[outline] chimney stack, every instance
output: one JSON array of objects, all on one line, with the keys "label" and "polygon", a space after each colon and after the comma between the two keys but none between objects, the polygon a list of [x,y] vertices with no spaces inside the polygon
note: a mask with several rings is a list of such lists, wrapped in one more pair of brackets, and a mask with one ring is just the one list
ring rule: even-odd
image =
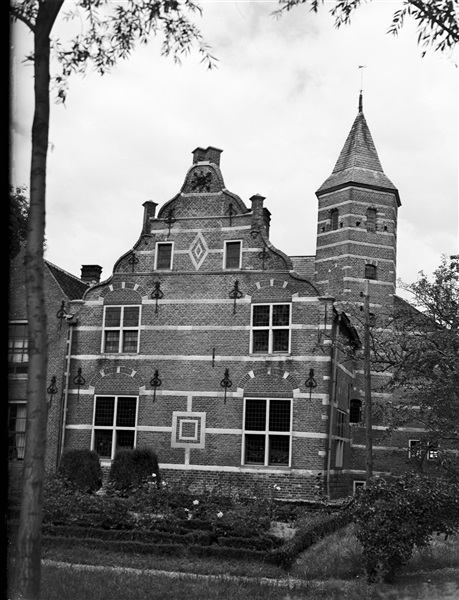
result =
[{"label": "chimney stack", "polygon": [[81,270],[81,280],[87,283],[92,284],[99,283],[102,271],[102,267],[98,265],[82,265]]},{"label": "chimney stack", "polygon": [[252,205],[252,229],[264,230],[269,237],[270,223],[270,211],[262,206],[263,205],[265,198],[259,194],[256,194],[250,198]]},{"label": "chimney stack", "polygon": [[214,164],[218,166],[220,165],[220,156],[223,150],[210,146],[206,149],[198,147],[192,152],[193,156],[193,164],[200,162],[209,162]]},{"label": "chimney stack", "polygon": [[143,203],[144,210],[143,233],[151,233],[150,219],[152,219],[155,217],[156,211],[158,204],[150,200]]}]

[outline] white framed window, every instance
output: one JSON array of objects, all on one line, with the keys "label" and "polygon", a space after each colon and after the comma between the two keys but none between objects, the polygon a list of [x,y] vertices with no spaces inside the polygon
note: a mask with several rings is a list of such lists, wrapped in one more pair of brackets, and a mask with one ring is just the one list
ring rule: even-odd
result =
[{"label": "white framed window", "polygon": [[408,452],[409,458],[416,458],[421,459],[425,456],[426,460],[435,460],[439,458],[439,452],[438,443],[432,443],[413,439],[409,439],[409,448]]},{"label": "white framed window", "polygon": [[244,411],[242,461],[242,465],[274,466],[289,467],[291,463],[292,425],[292,404],[290,399],[252,398],[245,398],[244,403]]},{"label": "white framed window", "polygon": [[173,260],[173,242],[156,242],[155,261],[155,270],[172,270]]},{"label": "white framed window", "polygon": [[103,345],[102,352],[107,353],[138,353],[140,320],[140,306],[131,305],[115,306],[117,305],[109,306],[104,306]]},{"label": "white framed window", "polygon": [[97,452],[101,458],[112,459],[118,449],[127,448],[135,448],[136,442],[136,436],[138,401],[138,397],[134,396],[96,396],[94,406],[93,427],[91,449]]},{"label": "white framed window", "polygon": [[291,304],[286,304],[277,303],[273,304],[252,304],[250,352],[254,354],[266,354],[289,353],[291,346]]},{"label": "white framed window", "polygon": [[29,360],[28,353],[28,329],[27,322],[23,321],[24,322],[10,322],[8,328],[8,372],[18,374],[28,372],[28,364]]},{"label": "white framed window", "polygon": [[344,439],[341,439],[346,437],[346,418],[347,416],[345,412],[341,410],[337,410],[336,435],[337,438],[342,438],[336,440],[335,467],[340,468],[343,466],[344,448]]},{"label": "white framed window", "polygon": [[224,246],[224,268],[230,270],[237,269],[241,269],[242,253],[242,241],[225,241]]},{"label": "white framed window", "polygon": [[12,402],[8,404],[8,456],[10,460],[23,460],[25,449],[26,414],[26,402]]}]

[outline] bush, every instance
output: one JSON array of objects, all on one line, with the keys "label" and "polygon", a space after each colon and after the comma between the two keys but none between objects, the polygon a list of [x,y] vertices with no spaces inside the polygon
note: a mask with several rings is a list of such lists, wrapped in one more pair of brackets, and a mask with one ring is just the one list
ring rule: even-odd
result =
[{"label": "bush", "polygon": [[351,517],[348,511],[343,510],[329,514],[320,512],[317,517],[299,524],[298,528],[293,537],[273,552],[272,561],[285,569],[290,569],[299,554],[317,542],[325,536],[333,533],[350,522]]},{"label": "bush", "polygon": [[137,448],[133,449],[128,449],[118,450],[113,460],[109,474],[109,481],[113,484],[115,488],[126,490],[140,485],[153,475],[158,486],[160,485],[160,474],[158,462],[156,454],[150,449],[146,448]]},{"label": "bush", "polygon": [[407,474],[390,480],[375,478],[370,485],[359,490],[350,508],[353,520],[358,526],[356,534],[363,547],[367,576],[370,582],[379,581],[392,582],[397,572],[411,557],[415,546],[424,547],[429,545],[433,533],[443,533],[447,535],[459,530],[459,485],[439,478],[432,478],[416,474]]},{"label": "bush", "polygon": [[89,450],[68,450],[63,453],[58,470],[59,474],[77,486],[81,490],[85,492],[92,492],[98,490],[102,484],[102,470],[100,464],[99,457],[96,452]]}]

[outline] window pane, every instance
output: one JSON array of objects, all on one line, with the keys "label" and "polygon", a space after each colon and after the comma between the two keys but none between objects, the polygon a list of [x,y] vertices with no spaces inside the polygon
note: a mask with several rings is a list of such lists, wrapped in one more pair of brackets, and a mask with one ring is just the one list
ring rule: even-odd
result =
[{"label": "window pane", "polygon": [[118,399],[117,414],[116,425],[126,427],[135,427],[136,415],[136,399],[134,398],[121,397]]},{"label": "window pane", "polygon": [[115,397],[96,397],[96,403],[95,420],[94,422],[95,426],[113,426],[114,414],[114,409]]},{"label": "window pane", "polygon": [[119,352],[119,339],[120,335],[119,331],[105,331],[105,347],[104,351],[108,353],[113,352]]},{"label": "window pane", "polygon": [[117,430],[116,435],[116,449],[123,448],[134,448],[134,431]]},{"label": "window pane", "polygon": [[288,326],[290,323],[290,305],[273,305],[273,319],[272,326]]},{"label": "window pane", "polygon": [[105,327],[120,327],[121,311],[121,307],[106,307],[105,318]]},{"label": "window pane", "polygon": [[246,400],[246,414],[245,429],[250,431],[265,430],[266,428],[266,400],[260,400]]},{"label": "window pane", "polygon": [[268,460],[270,465],[289,465],[289,436],[283,436],[269,435],[269,456]]},{"label": "window pane", "polygon": [[270,306],[268,305],[254,305],[253,308],[253,323],[252,321],[253,326],[269,326],[269,322]]},{"label": "window pane", "polygon": [[112,438],[113,434],[112,430],[95,430],[95,434],[94,449],[100,457],[107,458],[111,458],[112,448]]},{"label": "window pane", "polygon": [[273,400],[270,401],[269,424],[269,430],[279,432],[290,431],[290,409],[291,403],[288,401],[283,401]]},{"label": "window pane", "polygon": [[376,279],[377,277],[377,270],[376,266],[371,264],[367,264],[365,267],[365,278],[368,279]]},{"label": "window pane", "polygon": [[240,242],[230,242],[226,244],[226,263],[225,268],[239,268],[240,264],[240,260],[241,244]]},{"label": "window pane", "polygon": [[8,432],[8,451],[10,459],[18,459],[22,460],[24,458],[25,444],[26,414],[26,403],[22,404],[13,404],[9,405]]},{"label": "window pane", "polygon": [[27,372],[28,356],[28,341],[27,324],[10,324],[8,334],[8,354],[9,370],[15,372]]},{"label": "window pane", "polygon": [[245,454],[245,464],[264,464],[265,446],[265,435],[246,435]]},{"label": "window pane", "polygon": [[171,270],[172,244],[158,244],[157,249],[157,269],[162,269]]},{"label": "window pane", "polygon": [[350,403],[349,420],[350,423],[359,423],[361,419],[361,408],[362,402],[358,399],[352,399]]},{"label": "window pane", "polygon": [[289,348],[289,329],[283,330],[273,330],[273,352],[288,352]]},{"label": "window pane", "polygon": [[139,307],[125,307],[124,310],[123,327],[134,327],[138,326],[139,322]]},{"label": "window pane", "polygon": [[268,353],[268,346],[269,334],[268,330],[254,330],[253,333],[253,353]]},{"label": "window pane", "polygon": [[137,352],[137,347],[138,331],[123,331],[123,347],[122,352]]}]

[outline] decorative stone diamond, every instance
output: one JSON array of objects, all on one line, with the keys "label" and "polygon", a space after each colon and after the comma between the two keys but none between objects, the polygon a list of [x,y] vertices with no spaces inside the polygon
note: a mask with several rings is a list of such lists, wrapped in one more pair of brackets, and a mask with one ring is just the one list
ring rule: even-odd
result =
[{"label": "decorative stone diamond", "polygon": [[190,247],[188,252],[196,270],[200,270],[199,269],[207,256],[209,252],[207,244],[201,232],[198,232]]}]

